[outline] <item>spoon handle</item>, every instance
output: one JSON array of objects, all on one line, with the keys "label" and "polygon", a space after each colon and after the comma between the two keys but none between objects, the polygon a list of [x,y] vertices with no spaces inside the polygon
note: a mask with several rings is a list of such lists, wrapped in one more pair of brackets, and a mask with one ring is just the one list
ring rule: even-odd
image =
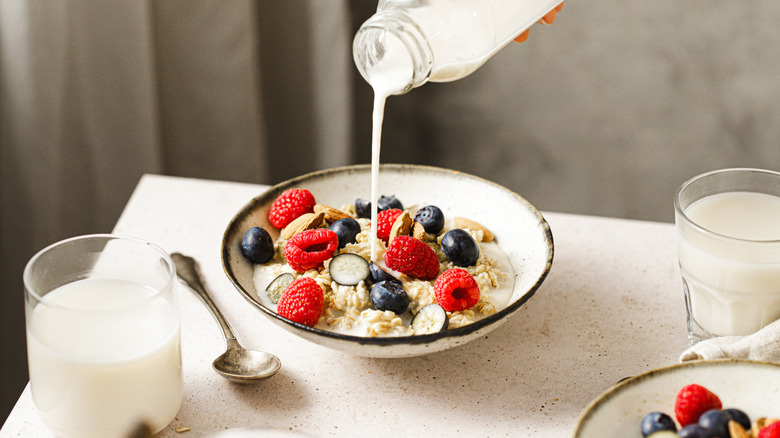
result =
[{"label": "spoon handle", "polygon": [[215,304],[208,293],[202,280],[198,272],[197,263],[193,258],[179,253],[170,254],[176,267],[177,274],[201,299],[209,309],[221,327],[226,340],[229,344],[236,339],[232,329],[220,310]]}]

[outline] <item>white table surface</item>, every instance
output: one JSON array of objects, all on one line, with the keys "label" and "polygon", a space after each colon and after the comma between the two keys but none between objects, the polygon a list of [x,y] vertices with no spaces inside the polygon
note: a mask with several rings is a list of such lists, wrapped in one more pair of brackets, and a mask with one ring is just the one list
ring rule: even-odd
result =
[{"label": "white table surface", "polygon": [[[251,387],[229,383],[211,370],[211,361],[225,349],[220,329],[203,304],[183,286],[179,287],[185,390],[184,404],[174,421],[158,436],[187,438],[206,436],[228,428],[255,426],[303,432],[316,436],[466,436],[571,437],[580,412],[594,398],[622,378],[675,362],[687,345],[684,304],[676,258],[674,227],[669,224],[544,212],[554,236],[555,252],[551,273],[532,299],[509,321],[485,337],[448,351],[410,359],[375,359],[349,356],[305,341],[274,325],[243,299],[222,272],[219,253],[222,234],[233,214],[266,186],[150,175],[143,176],[113,231],[152,240],[171,252],[176,251],[195,256],[215,302],[222,308],[244,346],[274,352],[283,362],[278,375]],[[28,384],[0,432],[0,437],[51,437],[35,414]],[[179,426],[190,427],[190,432],[176,433]]]}]

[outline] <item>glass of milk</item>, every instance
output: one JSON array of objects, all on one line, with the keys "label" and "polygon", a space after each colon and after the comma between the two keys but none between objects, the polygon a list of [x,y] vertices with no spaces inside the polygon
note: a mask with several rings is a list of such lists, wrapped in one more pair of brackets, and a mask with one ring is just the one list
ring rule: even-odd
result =
[{"label": "glass of milk", "polygon": [[698,175],[684,183],[675,194],[674,200],[679,262],[683,283],[687,310],[689,343],[720,336],[738,336],[752,334],[780,317],[780,173],[768,170],[752,169],[724,169]]},{"label": "glass of milk", "polygon": [[179,314],[175,287],[175,267],[169,255],[159,247],[138,239],[113,235],[89,235],[65,240],[43,249],[29,261],[24,271],[26,328],[30,384],[33,398],[39,417],[59,437],[127,437],[137,433],[155,434],[171,422],[182,405],[183,391]]}]

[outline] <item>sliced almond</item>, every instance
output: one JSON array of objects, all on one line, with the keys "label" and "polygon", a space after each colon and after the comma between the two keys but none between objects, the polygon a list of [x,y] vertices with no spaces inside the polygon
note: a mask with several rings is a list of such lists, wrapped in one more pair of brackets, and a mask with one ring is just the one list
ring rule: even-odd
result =
[{"label": "sliced almond", "polygon": [[751,438],[751,436],[742,426],[742,425],[735,421],[730,420],[728,424],[729,433],[731,438]]},{"label": "sliced almond", "polygon": [[389,237],[388,242],[391,242],[396,236],[403,235],[410,235],[413,222],[408,212],[405,211],[397,217],[392,226]]},{"label": "sliced almond", "polygon": [[319,204],[314,205],[314,213],[324,213],[324,220],[329,223],[332,223],[342,219],[345,219],[350,217],[348,214],[338,209],[325,205]]},{"label": "sliced almond", "polygon": [[412,229],[412,236],[415,238],[424,242],[428,240],[428,236],[423,226],[418,222],[413,222]]},{"label": "sliced almond", "polygon": [[774,418],[761,417],[753,421],[751,432],[757,437],[760,431],[770,425],[776,422],[780,421],[780,419]]},{"label": "sliced almond", "polygon": [[287,240],[299,233],[306,230],[315,229],[323,226],[325,222],[324,217],[324,213],[320,212],[321,213],[307,213],[302,215],[294,220],[283,229],[281,233],[281,238]]},{"label": "sliced almond", "polygon": [[751,430],[753,434],[757,436],[761,429],[765,427],[765,423],[766,419],[765,417],[760,417],[762,418],[758,418],[753,421]]},{"label": "sliced almond", "polygon": [[485,227],[479,223],[469,219],[461,217],[454,217],[454,222],[456,227],[461,228],[467,228],[476,231],[483,231],[483,236],[482,241],[486,242],[490,242],[494,240],[494,235]]}]

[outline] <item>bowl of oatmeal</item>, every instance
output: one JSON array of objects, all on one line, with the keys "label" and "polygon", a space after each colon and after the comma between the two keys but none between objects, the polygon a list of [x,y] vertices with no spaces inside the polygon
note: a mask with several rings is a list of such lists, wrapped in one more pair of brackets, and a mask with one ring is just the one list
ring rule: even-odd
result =
[{"label": "bowl of oatmeal", "polygon": [[[221,256],[224,272],[241,295],[263,315],[286,330],[309,341],[350,354],[369,357],[408,357],[438,352],[478,339],[507,321],[534,295],[548,274],[553,260],[553,240],[550,228],[540,212],[523,197],[493,182],[457,171],[427,166],[382,164],[378,176],[377,202],[369,204],[395,212],[374,212],[378,226],[372,230],[372,216],[364,204],[372,199],[372,178],[370,165],[357,165],[317,171],[277,184],[246,203],[231,220],[223,235]],[[334,237],[335,223],[344,218],[360,226],[337,249],[331,244],[324,261],[303,267],[290,247],[311,236]],[[289,310],[293,293],[289,281],[315,283],[322,289],[315,316],[306,321],[293,317]],[[281,226],[274,202],[291,191],[307,191],[313,199],[314,207],[291,223]],[[440,229],[430,229],[425,214],[434,205],[444,219]],[[257,258],[244,242],[251,233],[256,241],[270,242],[272,250],[261,249]],[[405,250],[416,257],[421,245],[424,258],[410,261]],[[397,292],[404,296],[398,309]],[[276,279],[286,279],[281,289]],[[328,251],[322,243],[316,250]]]},{"label": "bowl of oatmeal", "polygon": [[647,371],[617,383],[589,403],[578,418],[573,437],[578,438],[622,437],[631,438],[643,438],[642,425],[645,416],[655,411],[668,415],[674,423],[675,432],[682,429],[675,411],[677,394],[687,385],[694,384],[702,386],[715,395],[720,402],[722,409],[738,409],[746,414],[749,420],[743,429],[758,435],[757,421],[762,418],[773,419],[780,418],[780,393],[777,389],[777,383],[780,378],[780,364],[739,359],[717,359],[683,362]]}]

